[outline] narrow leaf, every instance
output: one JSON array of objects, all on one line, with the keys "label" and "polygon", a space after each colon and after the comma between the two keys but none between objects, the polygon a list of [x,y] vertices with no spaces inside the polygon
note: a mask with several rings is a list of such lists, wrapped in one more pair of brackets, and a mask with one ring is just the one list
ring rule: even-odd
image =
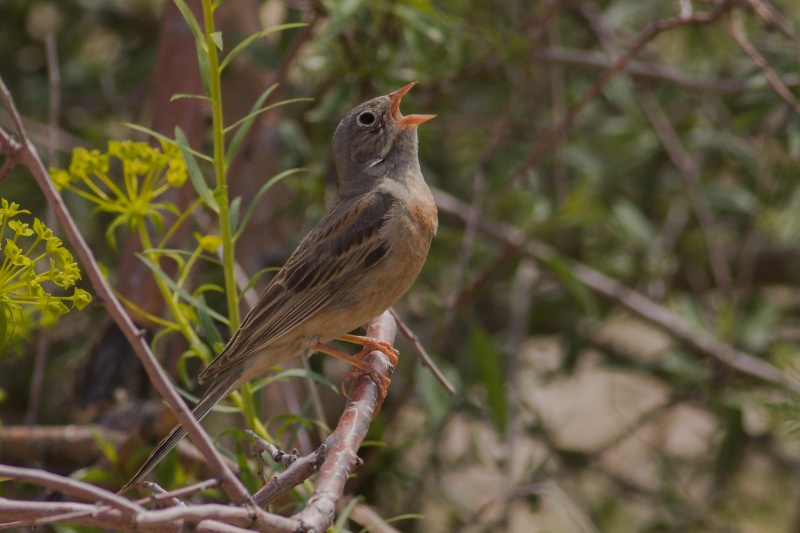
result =
[{"label": "narrow leaf", "polygon": [[220,32],[214,32],[210,34],[210,37],[219,50],[222,51],[223,49],[222,33]]},{"label": "narrow leaf", "polygon": [[487,394],[487,404],[494,420],[501,433],[505,431],[507,420],[507,401],[504,387],[503,372],[501,364],[503,358],[487,333],[481,327],[475,327],[471,333],[469,345],[479,374],[483,381]]},{"label": "narrow leaf", "polygon": [[191,181],[197,193],[212,210],[219,213],[219,206],[205,180],[200,169],[189,148],[188,142],[180,127],[176,127],[175,133],[178,145],[186,162],[187,170]]},{"label": "narrow leaf", "polygon": [[198,312],[202,311],[206,313],[211,317],[224,324],[228,325],[228,319],[207,306],[205,302],[195,297],[183,288],[178,286],[176,282],[161,269],[158,265],[142,254],[138,253],[136,255],[143,261],[148,268],[172,290],[187,302],[194,306]]},{"label": "narrow leaf", "polygon": [[210,102],[212,101],[208,96],[182,93],[176,93],[171,96],[170,100],[171,102],[180,99],[190,98],[191,99],[199,99],[204,100]]},{"label": "narrow leaf", "polygon": [[325,386],[330,388],[334,391],[338,390],[335,384],[323,376],[315,372],[303,369],[289,369],[256,381],[251,387],[251,391],[254,393],[267,386],[275,382],[286,380],[288,378],[295,377],[311,379]]},{"label": "narrow leaf", "polygon": [[246,38],[231,50],[220,64],[220,71],[222,71],[234,58],[246,48],[255,41],[260,39],[270,34],[288,29],[307,26],[307,23],[287,23],[270,27],[253,34]]},{"label": "narrow leaf", "polygon": [[198,298],[206,307],[204,308],[197,308],[197,312],[199,323],[214,351],[216,351],[216,346],[220,345],[224,345],[224,341],[216,325],[209,314],[205,310],[207,307],[204,295],[200,294]]},{"label": "narrow leaf", "polygon": [[235,233],[238,226],[241,204],[242,199],[239,195],[230,202],[229,209],[229,216],[231,223],[231,232]]},{"label": "narrow leaf", "polygon": [[255,119],[254,113],[258,110],[273,91],[280,85],[276,83],[266,89],[255,101],[248,115],[243,122],[241,127],[235,134],[230,143],[225,156],[226,165],[229,166]]},{"label": "narrow leaf", "polygon": [[293,168],[280,173],[268,180],[259,190],[254,197],[239,225],[233,237],[234,242],[241,235],[255,211],[263,195],[275,184],[292,174],[308,170],[304,168]]},{"label": "narrow leaf", "polygon": [[596,316],[598,308],[592,294],[580,280],[575,276],[570,267],[562,258],[554,254],[543,260],[543,261],[561,281],[565,287],[588,314]]},{"label": "narrow leaf", "polygon": [[227,133],[245,121],[251,119],[259,114],[263,113],[272,109],[278,107],[293,103],[306,101],[313,101],[313,98],[304,97],[302,98],[298,98],[283,100],[257,110],[251,113],[224,129],[224,132]]},{"label": "narrow leaf", "polygon": [[183,0],[174,0],[175,3],[184,19],[187,23],[195,38],[198,43],[204,43],[205,39],[204,34],[197,20],[191,10]]},{"label": "narrow leaf", "polygon": [[278,271],[281,267],[267,267],[260,270],[255,274],[251,277],[247,285],[241,291],[240,295],[243,295],[252,288],[263,275],[267,273],[272,272]]}]

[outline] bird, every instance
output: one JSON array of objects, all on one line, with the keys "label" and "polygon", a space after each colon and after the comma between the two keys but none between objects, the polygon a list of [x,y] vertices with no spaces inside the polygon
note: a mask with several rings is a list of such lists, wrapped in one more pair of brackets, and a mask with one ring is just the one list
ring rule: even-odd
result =
[{"label": "bird", "polygon": [[[339,183],[338,198],[328,212],[302,241],[262,294],[220,353],[199,375],[198,382],[210,385],[192,411],[200,421],[215,404],[248,381],[266,373],[273,367],[301,353],[309,354],[317,351],[339,358],[353,365],[354,372],[368,374],[378,383],[381,402],[386,395],[389,380],[361,358],[369,352],[379,349],[388,356],[393,367],[397,364],[397,351],[387,343],[349,333],[390,308],[411,286],[422,269],[438,225],[437,208],[419,165],[417,127],[436,116],[424,114],[402,115],[399,108],[401,99],[417,82],[412,82],[390,93],[359,104],[344,116],[335,130],[332,143],[333,160]],[[121,495],[141,481],[187,432],[179,424],[160,442],[130,481],[120,491]],[[362,344],[364,348],[352,357],[326,344],[336,339]]]}]

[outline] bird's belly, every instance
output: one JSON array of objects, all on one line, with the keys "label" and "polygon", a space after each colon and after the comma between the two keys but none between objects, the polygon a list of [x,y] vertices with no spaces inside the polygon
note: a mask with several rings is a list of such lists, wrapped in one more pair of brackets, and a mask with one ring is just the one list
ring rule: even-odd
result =
[{"label": "bird's belly", "polygon": [[359,279],[350,290],[331,306],[331,316],[321,337],[323,342],[327,342],[357,328],[382,313],[403,296],[412,285],[423,267],[432,238],[432,232],[415,227],[401,239],[396,239],[387,257]]}]

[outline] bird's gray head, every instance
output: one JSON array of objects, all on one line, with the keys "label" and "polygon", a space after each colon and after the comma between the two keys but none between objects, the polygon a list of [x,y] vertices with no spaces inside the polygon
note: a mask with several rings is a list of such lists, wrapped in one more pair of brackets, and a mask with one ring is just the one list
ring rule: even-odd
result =
[{"label": "bird's gray head", "polygon": [[363,178],[379,178],[385,176],[397,176],[401,178],[406,175],[405,168],[410,165],[418,170],[417,145],[417,126],[435,117],[435,115],[401,115],[399,108],[401,99],[416,82],[407,85],[387,95],[374,98],[355,107],[340,122],[333,136],[333,151],[335,164],[340,183],[342,195],[358,193],[369,189],[375,180]]}]

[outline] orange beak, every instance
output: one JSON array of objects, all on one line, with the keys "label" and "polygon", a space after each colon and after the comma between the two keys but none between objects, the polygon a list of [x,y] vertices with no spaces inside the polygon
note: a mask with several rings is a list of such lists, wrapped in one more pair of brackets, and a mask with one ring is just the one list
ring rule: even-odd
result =
[{"label": "orange beak", "polygon": [[433,119],[437,115],[426,115],[416,114],[404,116],[400,112],[399,107],[402,97],[418,82],[412,82],[399,89],[388,94],[390,101],[390,105],[389,112],[392,119],[403,127],[408,126],[417,126],[429,120]]}]

